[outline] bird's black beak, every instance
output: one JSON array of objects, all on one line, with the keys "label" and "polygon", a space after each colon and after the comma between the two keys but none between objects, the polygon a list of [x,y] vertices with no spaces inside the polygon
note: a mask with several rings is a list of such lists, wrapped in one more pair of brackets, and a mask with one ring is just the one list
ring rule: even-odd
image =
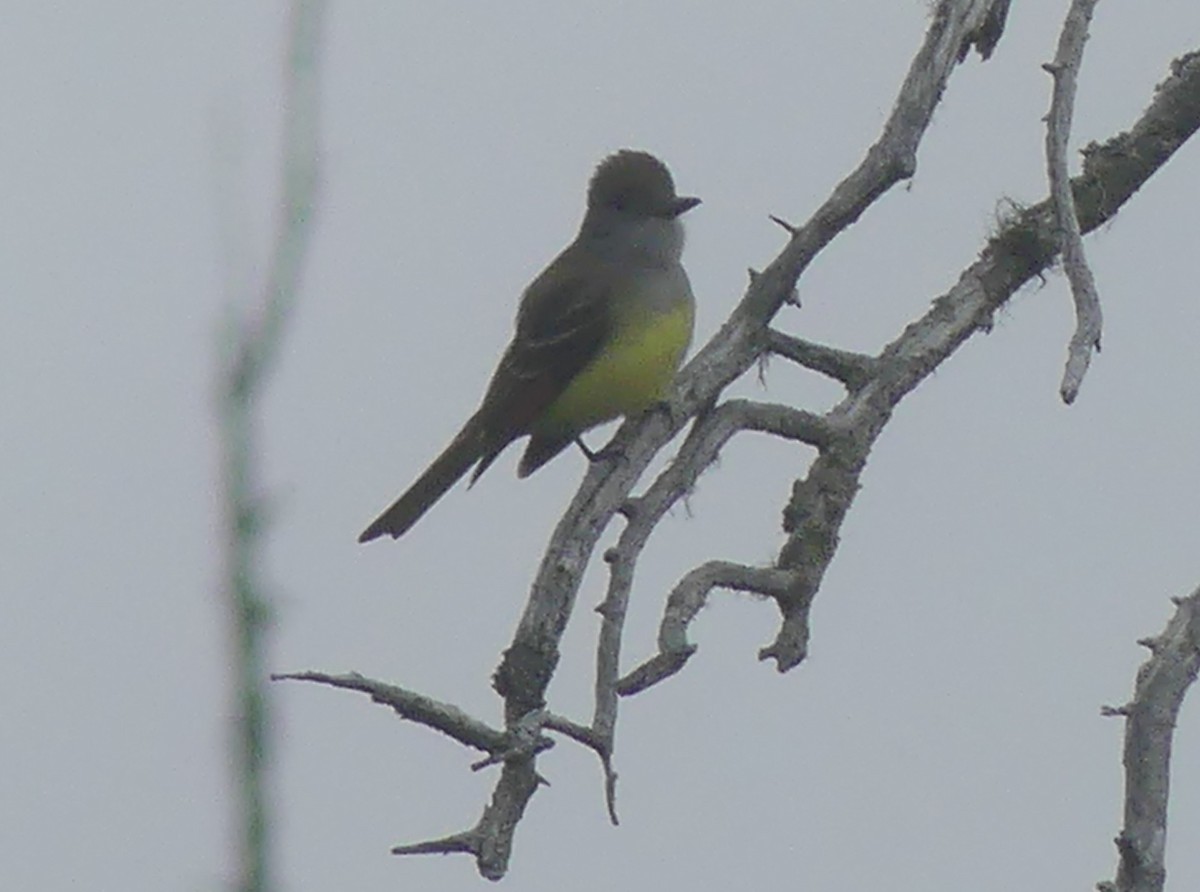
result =
[{"label": "bird's black beak", "polygon": [[696,197],[678,197],[673,203],[670,208],[670,212],[669,217],[676,218],[701,203],[701,199]]}]

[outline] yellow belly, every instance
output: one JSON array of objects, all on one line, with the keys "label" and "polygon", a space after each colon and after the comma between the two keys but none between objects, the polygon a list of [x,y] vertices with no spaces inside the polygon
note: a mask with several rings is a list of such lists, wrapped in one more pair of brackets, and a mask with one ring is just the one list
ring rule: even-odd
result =
[{"label": "yellow belly", "polygon": [[535,430],[542,434],[577,433],[619,416],[636,414],[664,397],[691,341],[694,310],[688,303],[675,310],[623,321],[607,348],[579,373],[535,425]]}]

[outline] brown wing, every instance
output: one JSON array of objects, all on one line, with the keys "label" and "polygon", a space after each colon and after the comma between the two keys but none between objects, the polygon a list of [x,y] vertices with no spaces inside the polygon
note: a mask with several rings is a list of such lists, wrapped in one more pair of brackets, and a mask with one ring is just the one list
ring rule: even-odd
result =
[{"label": "brown wing", "polygon": [[531,426],[600,350],[611,333],[610,273],[603,265],[580,257],[572,244],[527,289],[518,312],[515,335],[492,378],[478,414],[485,446],[481,460],[471,476],[475,480],[511,441],[530,432]]}]

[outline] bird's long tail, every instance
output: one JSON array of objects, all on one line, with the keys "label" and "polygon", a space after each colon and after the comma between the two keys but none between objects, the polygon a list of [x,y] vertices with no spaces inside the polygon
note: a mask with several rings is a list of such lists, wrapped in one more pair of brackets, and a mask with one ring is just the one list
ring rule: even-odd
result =
[{"label": "bird's long tail", "polygon": [[366,543],[385,534],[398,538],[414,525],[451,486],[460,479],[481,456],[483,451],[483,438],[477,417],[472,417],[454,439],[411,486],[357,537],[360,543]]}]

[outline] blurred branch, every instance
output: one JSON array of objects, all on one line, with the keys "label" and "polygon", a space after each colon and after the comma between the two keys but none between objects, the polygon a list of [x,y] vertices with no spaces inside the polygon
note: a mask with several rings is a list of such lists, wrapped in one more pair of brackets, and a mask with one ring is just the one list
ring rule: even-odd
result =
[{"label": "blurred branch", "polygon": [[1200,587],[1188,597],[1175,599],[1176,611],[1159,637],[1139,641],[1152,652],[1150,658],[1138,669],[1133,700],[1124,707],[1103,709],[1105,715],[1120,715],[1126,718],[1124,754],[1125,778],[1124,826],[1115,841],[1120,856],[1115,882],[1103,882],[1097,887],[1104,892],[1161,892],[1166,881],[1165,855],[1172,741],[1176,720],[1186,692],[1200,672]]},{"label": "blurred branch", "polygon": [[1087,261],[1068,174],[1067,152],[1076,93],[1076,85],[1092,13],[1098,0],[1073,0],[1063,26],[1054,62],[1043,66],[1054,78],[1053,98],[1047,121],[1046,150],[1050,189],[1062,250],[1063,265],[1071,288],[1077,314],[1077,327],[1071,339],[1060,394],[1065,403],[1070,404],[1076,397],[1089,365],[1093,349],[1099,352],[1102,327],[1102,313],[1093,275]]},{"label": "blurred branch", "polygon": [[267,281],[258,304],[247,309],[230,308],[223,346],[228,358],[220,373],[217,403],[222,458],[221,484],[225,532],[225,576],[223,588],[230,616],[236,724],[232,758],[236,774],[233,785],[237,798],[238,874],[235,887],[242,892],[264,892],[270,888],[270,827],[266,782],[269,748],[270,719],[266,689],[266,634],[271,612],[260,570],[264,513],[258,469],[258,420],[255,411],[278,352],[285,322],[291,317],[310,234],[316,187],[319,84],[318,55],[325,0],[295,0],[290,12],[290,34],[284,76],[283,158],[280,217]]}]

